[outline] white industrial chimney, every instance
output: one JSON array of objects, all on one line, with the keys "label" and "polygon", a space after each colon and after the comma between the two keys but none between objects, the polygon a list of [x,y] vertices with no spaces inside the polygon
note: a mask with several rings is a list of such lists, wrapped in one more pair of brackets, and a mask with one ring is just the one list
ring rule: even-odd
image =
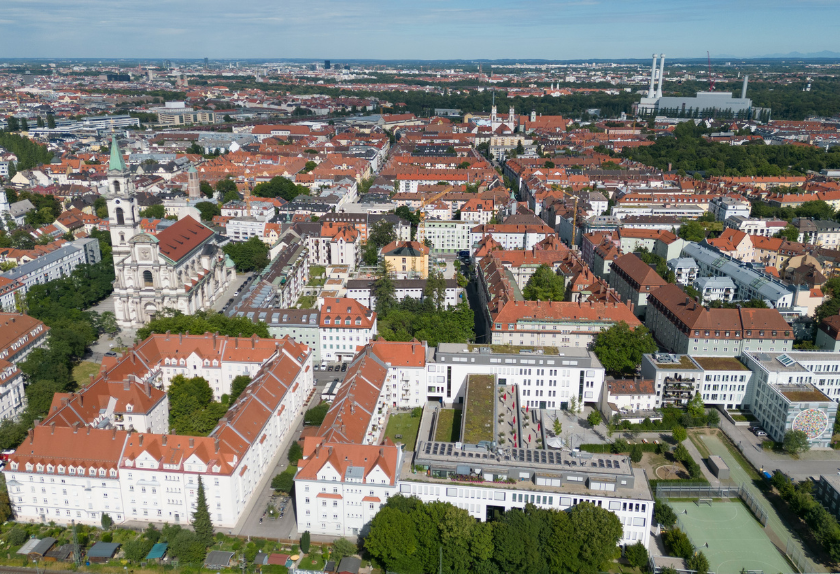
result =
[{"label": "white industrial chimney", "polygon": [[660,70],[658,83],[658,87],[656,93],[656,98],[661,98],[663,94],[662,93],[664,71],[665,53],[660,54]]},{"label": "white industrial chimney", "polygon": [[741,95],[741,99],[745,99],[746,98],[748,83],[749,76],[748,74],[744,76]]},{"label": "white industrial chimney", "polygon": [[653,58],[652,63],[650,82],[648,94],[647,98],[654,98],[655,94],[655,78],[656,74],[657,54],[653,54],[652,57]]}]

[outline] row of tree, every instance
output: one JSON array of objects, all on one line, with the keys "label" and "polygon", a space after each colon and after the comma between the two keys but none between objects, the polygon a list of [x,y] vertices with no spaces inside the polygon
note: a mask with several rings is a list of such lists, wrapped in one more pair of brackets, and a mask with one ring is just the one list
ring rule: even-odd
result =
[{"label": "row of tree", "polygon": [[[9,132],[15,131],[10,122],[8,131],[0,131],[0,147],[14,154],[17,158],[16,166],[17,170],[21,170],[34,168],[42,164],[49,163],[52,159],[53,154],[45,146],[38,144],[26,137]],[[8,124],[12,118],[7,118]],[[10,172],[10,177],[14,175]]]},{"label": "row of tree", "polygon": [[771,483],[778,491],[783,501],[787,503],[791,510],[808,524],[814,537],[833,561],[840,562],[840,527],[836,518],[823,507],[812,495],[813,481],[807,480],[796,483],[782,473],[777,471],[772,478]]},{"label": "row of tree", "polygon": [[689,172],[702,172],[706,176],[776,176],[788,174],[803,174],[809,171],[840,167],[840,150],[828,151],[808,146],[778,145],[768,146],[763,143],[739,146],[734,146],[705,140],[702,136],[709,131],[703,124],[697,126],[692,122],[683,122],[676,127],[672,135],[658,137],[654,145],[623,149],[623,157],[665,170],[671,169]]},{"label": "row of tree", "polygon": [[54,393],[75,391],[77,386],[72,374],[73,368],[84,355],[88,346],[94,342],[102,332],[114,332],[115,321],[112,313],[102,314],[86,310],[112,293],[114,277],[109,233],[94,231],[91,235],[99,239],[102,261],[93,265],[79,265],[69,276],[31,287],[24,298],[19,301],[20,310],[31,316],[44,322],[50,329],[48,344],[33,350],[19,367],[27,376],[28,382],[26,387],[27,407],[17,420],[5,419],[0,426],[0,449],[14,448],[21,442],[35,419],[43,417],[49,410]]},{"label": "row of tree", "polygon": [[256,235],[244,242],[231,242],[224,246],[223,250],[231,259],[234,263],[238,272],[260,271],[268,265],[269,261],[269,246]]},{"label": "row of tree", "polygon": [[623,534],[621,523],[615,513],[586,502],[577,505],[567,512],[539,508],[529,504],[523,511],[518,509],[496,514],[488,522],[478,522],[465,510],[444,502],[424,503],[417,499],[398,496],[390,498],[373,519],[364,546],[368,553],[387,570],[407,574],[438,571],[517,574],[578,572],[593,574],[604,570],[606,565],[621,554],[617,545]]},{"label": "row of tree", "polygon": [[185,315],[179,311],[164,311],[161,317],[152,321],[137,331],[137,338],[142,340],[154,333],[180,333],[198,335],[217,332],[221,335],[249,337],[255,334],[262,338],[271,338],[265,322],[255,322],[243,317],[228,317],[219,313],[207,311],[199,311],[192,315]]}]

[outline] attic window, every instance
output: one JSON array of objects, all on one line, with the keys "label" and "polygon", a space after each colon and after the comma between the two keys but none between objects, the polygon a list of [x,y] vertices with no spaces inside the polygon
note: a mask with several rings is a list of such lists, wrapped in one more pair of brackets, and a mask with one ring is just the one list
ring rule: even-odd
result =
[{"label": "attic window", "polygon": [[345,325],[349,325],[351,322],[350,318],[349,317],[345,319],[344,322]]},{"label": "attic window", "polygon": [[330,320],[329,318],[325,318],[325,324],[330,324]]},{"label": "attic window", "polygon": [[359,318],[357,318],[355,322],[356,325],[361,325],[361,319]]},{"label": "attic window", "polygon": [[347,309],[347,313],[351,313],[351,307],[348,306]]},{"label": "attic window", "polygon": [[331,311],[331,306],[328,306],[326,310],[327,313],[330,313]]}]

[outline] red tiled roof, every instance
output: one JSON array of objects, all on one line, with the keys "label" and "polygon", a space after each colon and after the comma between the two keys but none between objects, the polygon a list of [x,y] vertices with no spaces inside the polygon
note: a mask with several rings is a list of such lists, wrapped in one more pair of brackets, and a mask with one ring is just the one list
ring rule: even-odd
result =
[{"label": "red tiled roof", "polygon": [[186,216],[156,235],[159,244],[160,252],[173,261],[179,261],[213,235],[213,231],[190,216]]}]

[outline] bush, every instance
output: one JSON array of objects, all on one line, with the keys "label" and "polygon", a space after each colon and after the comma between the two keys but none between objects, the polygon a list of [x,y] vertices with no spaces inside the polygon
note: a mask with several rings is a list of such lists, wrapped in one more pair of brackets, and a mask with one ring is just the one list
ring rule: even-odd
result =
[{"label": "bush", "polygon": [[101,517],[101,525],[104,530],[108,530],[113,524],[113,520],[108,513],[103,513]]},{"label": "bush", "polygon": [[643,452],[640,444],[634,444],[630,451],[630,457],[631,461],[635,463],[639,463],[643,456]]},{"label": "bush", "polygon": [[112,533],[108,532],[106,532],[101,535],[100,540],[103,542],[109,543],[113,541],[113,537]]},{"label": "bush", "polygon": [[290,464],[296,466],[298,462],[302,457],[303,454],[301,445],[296,441],[291,444],[287,457]]},{"label": "bush", "polygon": [[18,526],[16,526],[10,530],[7,536],[8,543],[12,546],[19,546],[24,544],[24,543],[29,537],[25,529]]},{"label": "bush", "polygon": [[601,422],[602,418],[600,412],[596,410],[592,410],[587,417],[587,422],[593,427],[598,426]]},{"label": "bush", "polygon": [[673,453],[675,460],[680,462],[684,462],[691,460],[691,456],[687,448],[682,444],[678,444]]},{"label": "bush", "polygon": [[784,450],[789,454],[796,455],[807,451],[810,449],[810,445],[807,434],[801,430],[792,430],[785,433],[784,437],[783,446]]},{"label": "bush", "polygon": [[674,426],[672,430],[672,435],[674,439],[675,439],[677,443],[681,443],[687,439],[687,433],[684,427],[680,426]]},{"label": "bush", "polygon": [[629,448],[627,441],[621,438],[614,441],[610,448],[611,452],[615,454],[627,452]]},{"label": "bush", "polygon": [[294,471],[294,467],[289,467],[288,470],[278,474],[271,480],[271,487],[275,490],[287,494],[291,494],[294,484],[294,472],[287,472],[290,470]]},{"label": "bush", "polygon": [[330,405],[328,402],[323,402],[307,411],[304,416],[304,421],[306,425],[319,426],[321,425],[329,409]]},{"label": "bush", "polygon": [[411,417],[414,418],[420,418],[422,415],[422,407],[416,407],[412,409],[411,413]]},{"label": "bush", "polygon": [[310,549],[310,535],[309,531],[304,531],[301,536],[300,543],[301,550],[304,554],[308,554]]},{"label": "bush", "polygon": [[687,563],[688,568],[697,572],[697,574],[707,574],[709,569],[709,563],[702,550],[688,558]]},{"label": "bush", "polygon": [[340,538],[335,540],[332,547],[333,559],[338,563],[343,558],[355,554],[357,550],[355,544],[344,538]]},{"label": "bush", "polygon": [[663,536],[663,541],[668,549],[669,549],[672,556],[680,557],[686,559],[690,558],[693,554],[693,547],[687,535],[678,528],[668,530]]}]

